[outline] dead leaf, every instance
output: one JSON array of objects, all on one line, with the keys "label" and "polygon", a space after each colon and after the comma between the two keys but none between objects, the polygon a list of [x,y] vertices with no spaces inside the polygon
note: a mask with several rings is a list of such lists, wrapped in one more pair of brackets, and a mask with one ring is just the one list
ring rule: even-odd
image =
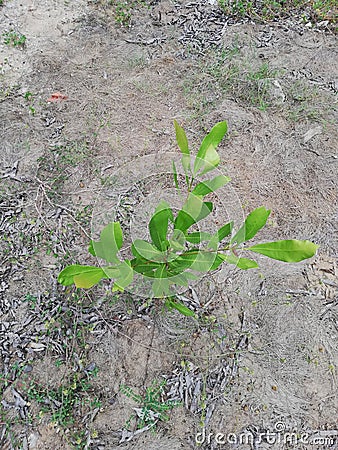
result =
[{"label": "dead leaf", "polygon": [[44,344],[40,343],[32,342],[29,345],[29,347],[34,351],[42,351],[46,348]]},{"label": "dead leaf", "polygon": [[317,127],[309,129],[304,135],[303,138],[303,143],[305,144],[309,141],[314,137],[322,133],[322,127],[320,126]]}]

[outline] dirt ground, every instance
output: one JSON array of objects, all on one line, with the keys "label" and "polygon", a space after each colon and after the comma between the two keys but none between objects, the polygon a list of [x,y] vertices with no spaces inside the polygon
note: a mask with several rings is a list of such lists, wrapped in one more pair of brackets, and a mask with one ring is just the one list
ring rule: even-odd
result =
[{"label": "dirt ground", "polygon": [[[0,9],[0,124],[0,261],[0,391],[0,449],[87,449],[100,450],[127,449],[338,449],[338,404],[337,381],[338,355],[338,180],[337,111],[338,71],[337,40],[327,21],[312,23],[296,16],[265,23],[225,18],[215,2],[161,1],[135,7],[128,27],[116,23],[116,11],[108,1],[5,0]],[[173,120],[184,126],[190,142],[196,146],[215,123],[227,119],[230,131],[220,146],[221,172],[229,175],[233,181],[216,196],[216,223],[232,217],[238,225],[247,213],[261,205],[273,210],[267,227],[254,239],[309,239],[320,245],[317,256],[304,263],[286,264],[257,257],[261,269],[246,272],[225,268],[208,275],[182,294],[187,305],[197,312],[201,320],[187,318],[148,303],[143,290],[112,295],[109,282],[85,292],[59,286],[56,275],[69,263],[96,263],[87,252],[88,241],[107,221],[117,218],[131,237],[142,236],[142,223],[160,198],[172,198],[172,186],[168,180],[172,157],[177,157]],[[156,431],[140,426],[140,421],[129,418],[141,404],[121,391],[122,384],[144,398],[148,387],[165,380],[166,384],[157,402],[164,405],[169,400],[181,403],[168,412],[169,420],[156,420]],[[4,43],[10,32],[27,37],[23,45]],[[55,92],[68,97],[64,100],[48,101]]]}]

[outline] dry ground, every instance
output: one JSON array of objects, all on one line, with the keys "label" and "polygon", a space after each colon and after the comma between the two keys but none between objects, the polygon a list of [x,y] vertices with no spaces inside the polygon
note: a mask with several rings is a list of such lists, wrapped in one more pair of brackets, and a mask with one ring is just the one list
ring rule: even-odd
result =
[{"label": "dry ground", "polygon": [[[114,8],[104,1],[5,0],[0,10],[0,103],[1,107],[0,176],[1,265],[0,270],[0,357],[1,379],[0,449],[7,449],[207,449],[308,449],[337,448],[338,287],[337,110],[338,66],[336,38],[326,22],[312,25],[296,16],[264,24],[226,19],[213,2],[161,1],[146,7],[139,5],[133,13],[129,28],[116,24]],[[199,322],[145,303],[142,292],[112,295],[108,283],[84,293],[57,285],[57,274],[67,264],[92,262],[86,251],[90,235],[97,232],[99,225],[117,215],[131,235],[139,234],[144,216],[160,197],[172,191],[165,172],[173,154],[177,154],[173,126],[174,117],[184,126],[191,143],[198,144],[204,133],[220,120],[228,120],[230,133],[220,146],[222,168],[234,181],[216,197],[218,220],[234,217],[237,223],[253,208],[263,205],[274,210],[268,226],[258,239],[291,237],[312,240],[321,245],[317,256],[311,262],[289,265],[260,259],[260,270],[244,273],[223,269],[205,278],[184,294],[188,304],[199,313]],[[142,396],[153,381],[167,380],[160,402],[179,400],[182,404],[173,408],[168,421],[158,421],[156,433],[146,429],[139,433],[135,421],[125,425],[137,404],[119,390],[124,384]],[[27,36],[24,46],[3,43],[10,31]],[[215,435],[198,446],[194,437],[204,429]],[[55,91],[67,96],[67,101],[46,102]],[[284,442],[286,433],[294,431],[298,436],[291,442]],[[233,441],[243,435],[251,436],[248,444]],[[216,433],[228,434],[230,439],[217,442]],[[269,441],[267,433],[282,431]]]}]

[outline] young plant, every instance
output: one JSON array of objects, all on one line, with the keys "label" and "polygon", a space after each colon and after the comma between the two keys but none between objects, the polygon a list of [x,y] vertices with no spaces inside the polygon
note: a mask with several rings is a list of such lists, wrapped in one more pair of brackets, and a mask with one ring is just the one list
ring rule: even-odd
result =
[{"label": "young plant", "polygon": [[146,3],[144,0],[110,0],[110,4],[115,7],[115,15],[114,15],[116,23],[117,23],[123,26],[129,26],[132,16],[134,9],[141,5],[145,7]]},{"label": "young plant", "polygon": [[154,382],[147,388],[144,397],[138,395],[129,387],[125,385],[120,385],[120,391],[137,403],[139,407],[134,408],[135,414],[131,415],[125,426],[129,429],[132,420],[135,419],[137,423],[137,428],[140,429],[147,427],[151,428],[154,430],[158,421],[166,421],[170,419],[167,412],[176,406],[180,406],[182,402],[171,400],[163,400],[165,380],[160,383]]},{"label": "young plant", "polygon": [[[91,241],[89,247],[90,254],[104,260],[106,265],[99,267],[75,264],[68,266],[59,273],[58,281],[65,286],[73,284],[78,288],[90,288],[103,279],[110,279],[114,280],[113,291],[122,291],[132,283],[136,273],[151,283],[153,297],[162,298],[167,307],[176,309],[186,316],[191,316],[195,314],[176,299],[175,293],[178,286],[188,286],[191,280],[198,280],[201,274],[213,271],[223,264],[228,263],[244,270],[258,267],[257,261],[244,257],[238,257],[239,252],[251,252],[261,254],[273,259],[288,262],[298,262],[313,256],[319,246],[307,240],[296,240],[290,239],[245,246],[266,223],[271,211],[263,207],[259,207],[251,212],[237,231],[233,231],[233,221],[226,223],[214,233],[207,231],[195,231],[197,224],[208,216],[213,211],[213,203],[204,198],[231,181],[227,176],[219,175],[199,182],[197,179],[215,170],[219,164],[220,158],[216,150],[227,131],[227,122],[223,121],[216,124],[204,138],[195,159],[192,157],[185,132],[175,120],[176,139],[182,155],[181,161],[183,172],[185,195],[181,209],[175,215],[169,203],[162,200],[155,210],[148,224],[150,239],[135,239],[132,243],[131,249],[133,257],[129,259],[120,259],[118,254],[123,245],[122,229],[119,222],[111,222],[102,230],[99,241]],[[183,195],[176,166],[173,161],[173,176],[176,189]]]},{"label": "young plant", "polygon": [[[41,406],[39,414],[40,418],[45,413],[52,413],[52,420],[63,427],[68,427],[75,423],[76,408],[85,406],[90,407],[100,407],[101,405],[97,398],[90,400],[88,396],[83,395],[92,389],[92,385],[88,379],[79,377],[78,374],[74,374],[67,383],[56,388],[48,388],[34,381],[31,381],[27,390],[27,396],[29,400],[34,401]],[[87,376],[93,377],[97,376],[97,372],[92,372]]]},{"label": "young plant", "polygon": [[26,40],[26,36],[20,33],[16,33],[15,31],[11,31],[9,32],[3,33],[4,40],[4,44],[11,46],[18,47],[24,47],[25,45]]}]

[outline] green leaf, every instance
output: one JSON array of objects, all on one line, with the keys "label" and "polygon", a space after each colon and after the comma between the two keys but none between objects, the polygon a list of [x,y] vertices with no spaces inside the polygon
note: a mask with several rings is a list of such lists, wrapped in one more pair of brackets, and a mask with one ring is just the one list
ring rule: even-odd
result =
[{"label": "green leaf", "polygon": [[159,267],[166,264],[163,263],[153,262],[143,258],[139,257],[136,258],[132,260],[131,261],[131,265],[134,271],[147,277],[153,278],[154,276],[155,270]]},{"label": "green leaf", "polygon": [[171,285],[182,286],[188,286],[189,276],[187,276],[188,272],[182,272],[174,275],[172,272],[168,271],[168,278]]},{"label": "green leaf", "polygon": [[177,251],[184,250],[185,248],[186,239],[184,234],[181,230],[177,229],[174,229],[174,231],[172,237],[169,241],[170,246],[172,249]]},{"label": "green leaf", "polygon": [[168,223],[169,219],[173,221],[174,220],[172,211],[168,203],[162,200],[157,207],[154,214],[151,219],[149,223],[149,231],[153,242],[157,248],[161,251],[167,250],[168,246],[167,235],[168,227]]},{"label": "green leaf", "polygon": [[233,221],[231,221],[220,228],[217,233],[218,240],[220,243],[223,239],[231,234],[233,227]]},{"label": "green leaf", "polygon": [[154,246],[145,240],[137,239],[133,242],[132,247],[132,252],[135,257],[140,257],[145,259],[145,260],[157,262],[165,262],[166,260],[166,254],[162,252],[161,252]]},{"label": "green leaf", "polygon": [[178,241],[174,240],[169,240],[169,245],[174,252],[181,251],[185,249],[185,246]]},{"label": "green leaf", "polygon": [[179,147],[182,153],[185,154],[189,155],[190,154],[188,146],[188,142],[184,129],[180,126],[176,120],[174,120],[174,125],[176,133],[176,140]]},{"label": "green leaf", "polygon": [[224,261],[224,258],[219,254],[217,254],[213,263],[211,267],[210,266],[210,271],[216,270]]},{"label": "green leaf", "polygon": [[176,166],[174,161],[172,161],[173,176],[174,178],[175,187],[179,192],[179,188],[178,179]]},{"label": "green leaf", "polygon": [[118,266],[118,265],[114,266],[106,266],[102,267],[102,269],[106,275],[107,278],[110,279],[114,279],[118,277],[120,272]]},{"label": "green leaf", "polygon": [[213,208],[213,203],[211,202],[203,202],[202,207],[196,220],[196,223],[204,219],[205,218],[212,212]]},{"label": "green leaf", "polygon": [[186,181],[188,184],[189,179],[188,175],[190,171],[190,156],[188,155],[183,155],[181,159],[182,165],[183,166],[186,177]]},{"label": "green leaf", "polygon": [[185,233],[192,225],[203,219],[209,215],[212,210],[213,204],[210,202],[203,202],[200,196],[197,196],[191,193],[190,193],[187,200],[183,206],[183,207],[178,213],[175,222],[175,229],[178,229]]},{"label": "green leaf", "polygon": [[205,181],[198,184],[196,186],[192,192],[194,195],[203,196],[215,191],[226,184],[230,181],[230,178],[223,175],[220,175],[210,180]]},{"label": "green leaf", "polygon": [[215,252],[199,250],[197,249],[195,250],[190,250],[184,253],[170,263],[170,268],[181,270],[182,272],[188,268],[200,272],[206,272],[210,270],[214,263],[215,259],[217,255]]},{"label": "green leaf", "polygon": [[74,265],[70,265],[61,271],[58,277],[58,282],[65,286],[68,286],[74,283],[78,288],[89,288],[96,284],[103,278],[108,278],[102,268],[92,267],[94,266]]},{"label": "green leaf", "polygon": [[174,301],[170,299],[167,299],[165,303],[165,306],[170,309],[173,308],[175,309],[185,316],[190,317],[195,316],[195,313],[184,305],[184,304],[177,302]]},{"label": "green leaf", "polygon": [[256,261],[246,258],[238,258],[237,263],[237,267],[243,270],[247,270],[253,268],[257,268],[259,267]]},{"label": "green leaf", "polygon": [[109,262],[118,262],[119,260],[116,255],[121,248],[123,243],[123,239],[122,230],[119,222],[112,222],[107,225],[102,231],[100,235],[100,240],[97,242],[91,240],[88,251],[94,256],[101,258]]},{"label": "green leaf", "polygon": [[168,272],[165,264],[162,264],[161,266],[157,268],[154,274],[154,277],[157,278],[161,279],[168,278]]},{"label": "green leaf", "polygon": [[194,244],[198,244],[204,241],[207,241],[211,239],[212,237],[213,236],[209,233],[205,232],[195,232],[187,234],[186,235],[185,237],[187,241]]},{"label": "green leaf", "polygon": [[200,197],[190,193],[182,209],[178,213],[175,222],[175,229],[178,229],[184,232],[193,224],[196,223],[197,218],[202,208],[203,202]]},{"label": "green leaf", "polygon": [[208,244],[208,248],[215,250],[219,249],[218,248],[218,244],[226,237],[230,235],[232,230],[233,224],[233,222],[229,222],[220,228],[215,235],[212,236]]},{"label": "green leaf", "polygon": [[220,158],[216,150],[217,146],[221,141],[227,131],[227,122],[223,121],[216,124],[206,136],[203,140],[197,155],[194,165],[194,175],[196,175],[201,168],[203,174],[215,168],[219,164]]},{"label": "green leaf", "polygon": [[74,275],[74,283],[77,288],[86,288],[86,289],[90,288],[99,282],[105,275],[102,269],[98,268],[97,269],[97,270],[79,274],[78,275]]},{"label": "green leaf", "polygon": [[180,210],[177,215],[175,222],[175,229],[178,229],[184,232],[191,226],[195,223],[195,221],[191,215],[187,212],[183,210]]},{"label": "green leaf", "polygon": [[185,252],[174,260],[169,263],[169,270],[174,273],[177,274],[182,272],[191,267],[195,261],[197,257],[199,251],[200,250],[196,249],[194,250],[190,250]]},{"label": "green leaf", "polygon": [[225,256],[224,260],[230,264],[234,264],[235,265],[239,268],[243,270],[251,269],[252,268],[257,268],[259,267],[256,261],[246,258],[242,258],[238,257],[233,254],[230,254]]},{"label": "green leaf", "polygon": [[269,242],[255,245],[246,249],[258,253],[259,253],[273,259],[282,261],[287,262],[298,262],[310,258],[315,255],[316,251],[319,246],[310,241],[306,240],[281,240],[279,241]]},{"label": "green leaf", "polygon": [[156,278],[153,283],[152,286],[153,293],[155,297],[161,297],[170,295],[170,291],[169,289],[170,285],[168,279],[166,278],[162,278],[156,277]]},{"label": "green leaf", "polygon": [[235,265],[239,268],[243,270],[247,270],[253,268],[257,268],[259,267],[256,261],[248,259],[249,258],[242,258],[238,257],[232,253],[230,254],[224,254],[218,253],[218,257],[230,264]]},{"label": "green leaf", "polygon": [[247,217],[243,225],[242,226],[231,240],[231,243],[235,243],[240,244],[254,237],[259,230],[265,225],[271,211],[266,209],[265,207],[259,207],[250,213]]},{"label": "green leaf", "polygon": [[182,159],[181,159],[184,170],[186,175],[190,172],[190,154],[188,146],[188,142],[184,129],[178,124],[176,120],[174,120],[174,124],[176,133],[176,140],[179,147],[182,153]]},{"label": "green leaf", "polygon": [[113,284],[112,292],[116,291],[120,291],[123,292],[126,287],[133,281],[133,270],[131,266],[131,264],[129,260],[125,260],[118,265],[117,268],[119,272],[118,276],[115,279],[114,286]]}]

